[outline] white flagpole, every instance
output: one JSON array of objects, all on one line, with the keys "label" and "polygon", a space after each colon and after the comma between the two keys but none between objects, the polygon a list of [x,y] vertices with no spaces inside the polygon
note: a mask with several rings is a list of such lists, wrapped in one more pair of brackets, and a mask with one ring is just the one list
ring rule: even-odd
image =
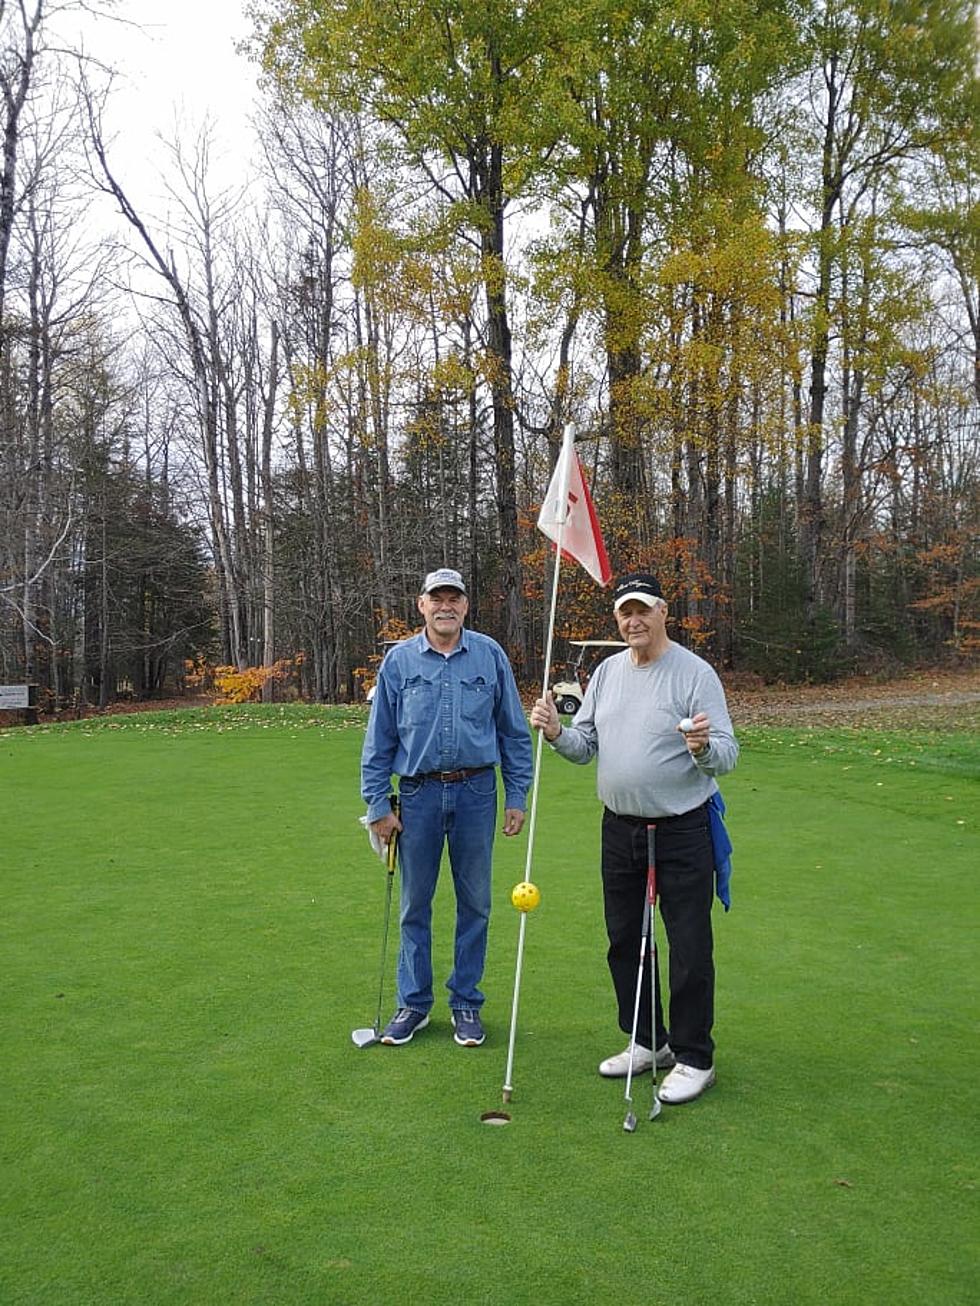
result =
[{"label": "white flagpole", "polygon": [[[551,662],[560,570],[563,526],[568,514],[568,492],[575,437],[575,425],[569,422],[564,429],[560,463],[561,471],[558,493],[559,512],[550,609],[547,632],[541,697],[547,697]],[[502,1095],[504,1103],[510,1102],[513,1089],[512,1077],[527,917],[527,912],[520,912],[519,934],[515,970],[507,1061]],[[543,746],[543,731],[538,731],[527,837],[527,847],[524,879],[530,881],[536,823],[537,803]]]}]

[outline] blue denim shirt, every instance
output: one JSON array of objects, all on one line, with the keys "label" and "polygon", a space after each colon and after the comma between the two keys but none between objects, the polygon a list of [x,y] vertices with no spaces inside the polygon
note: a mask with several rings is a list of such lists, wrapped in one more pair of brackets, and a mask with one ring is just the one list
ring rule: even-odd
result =
[{"label": "blue denim shirt", "polygon": [[361,786],[370,821],[379,820],[390,811],[389,794],[392,775],[409,776],[427,772],[500,765],[504,788],[504,807],[523,810],[534,770],[529,730],[510,663],[503,649],[492,638],[464,628],[457,644],[448,657],[431,646],[424,631],[391,648],[381,666],[362,752]]}]

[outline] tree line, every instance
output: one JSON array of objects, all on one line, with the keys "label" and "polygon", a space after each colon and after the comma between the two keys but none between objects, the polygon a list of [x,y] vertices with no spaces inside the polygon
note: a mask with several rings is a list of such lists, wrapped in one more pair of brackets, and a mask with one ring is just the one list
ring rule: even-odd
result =
[{"label": "tree line", "polygon": [[[214,183],[212,129],[165,142],[166,213],[141,211],[113,154],[111,72],[54,38],[67,2],[0,0],[0,441],[0,678],[40,684],[51,705],[168,693],[212,666],[291,668],[265,687],[331,701],[359,698],[382,641],[413,629],[419,577],[437,564],[460,566],[472,590],[472,622],[502,640],[525,684],[539,684],[550,552],[534,523],[567,421],[572,420],[614,569],[655,569],[671,602],[675,635],[728,668],[786,680],[825,678],[854,668],[967,658],[976,653],[980,264],[977,38],[972,5],[955,0],[742,0],[567,4],[276,0],[255,6],[257,179],[236,189]],[[563,570],[558,629],[567,638],[610,634],[609,596],[571,567]],[[101,200],[115,222],[81,220]]]}]

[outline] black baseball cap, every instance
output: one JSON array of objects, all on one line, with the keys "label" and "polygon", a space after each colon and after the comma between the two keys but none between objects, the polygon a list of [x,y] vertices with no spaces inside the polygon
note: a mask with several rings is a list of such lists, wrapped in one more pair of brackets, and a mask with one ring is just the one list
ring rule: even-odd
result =
[{"label": "black baseball cap", "polygon": [[633,572],[623,576],[616,581],[613,592],[614,602],[614,613],[618,611],[623,604],[631,600],[638,600],[651,607],[655,606],[656,602],[664,598],[658,581],[651,573]]}]

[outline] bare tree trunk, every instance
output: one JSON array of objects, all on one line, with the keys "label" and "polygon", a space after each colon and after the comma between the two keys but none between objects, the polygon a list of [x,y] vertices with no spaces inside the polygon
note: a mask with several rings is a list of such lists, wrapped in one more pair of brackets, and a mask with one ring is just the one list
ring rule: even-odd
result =
[{"label": "bare tree trunk", "polygon": [[[267,668],[275,662],[275,513],[271,454],[276,401],[278,389],[278,353],[279,337],[278,322],[273,318],[271,329],[270,356],[268,378],[263,400],[261,470],[263,566],[262,571],[263,599],[263,663]],[[263,686],[264,701],[272,701],[274,685],[270,677]]]},{"label": "bare tree trunk", "polygon": [[108,567],[109,557],[107,523],[107,507],[103,489],[103,496],[101,508],[101,545],[99,614],[100,628],[99,651],[99,695],[98,706],[103,710],[115,695],[115,683],[110,687],[110,661],[111,657],[109,587],[109,578]]},{"label": "bare tree trunk", "polygon": [[[480,596],[482,592],[482,581],[479,551],[478,510],[478,416],[476,386],[470,385],[467,401],[467,430],[466,449],[468,540],[468,583],[472,589],[471,606],[471,620],[475,627],[480,624]],[[472,321],[468,316],[464,325],[464,361],[468,372],[472,371]]]},{"label": "bare tree trunk", "polygon": [[[11,48],[9,63],[7,49],[0,54],[0,98],[3,108],[2,135],[2,165],[0,169],[0,325],[4,322],[6,296],[8,255],[14,224],[21,117],[28,98],[35,69],[38,32],[44,16],[44,0],[37,0],[32,12],[22,0],[18,7],[21,23],[22,41],[18,48]],[[0,21],[5,17],[6,1],[0,0]],[[0,328],[0,350],[4,333]]]},{"label": "bare tree trunk", "polygon": [[85,104],[92,147],[102,175],[102,188],[115,199],[123,215],[140,237],[152,265],[170,289],[183,331],[191,364],[201,426],[202,450],[205,464],[209,514],[220,592],[222,596],[221,615],[227,651],[238,668],[244,667],[244,645],[241,626],[241,608],[235,561],[224,518],[224,505],[221,490],[218,437],[219,417],[208,364],[205,335],[194,312],[186,286],[177,272],[175,263],[161,252],[145,224],[110,169],[98,109],[90,93]]},{"label": "bare tree trunk", "polygon": [[[505,194],[503,172],[503,149],[499,142],[483,143],[482,152],[471,159],[474,178],[473,190],[486,213],[480,235],[483,260],[488,342],[493,365],[490,383],[493,411],[499,570],[499,590],[502,601],[502,640],[510,655],[522,667],[527,661],[527,653],[518,552],[518,530],[516,486],[512,341],[506,294],[504,231]],[[492,49],[489,55],[496,78],[500,76],[499,60]]]},{"label": "bare tree trunk", "polygon": [[817,325],[810,361],[810,403],[803,455],[803,477],[799,502],[800,551],[804,582],[804,607],[807,618],[812,621],[822,600],[820,574],[825,525],[822,489],[825,402],[830,335],[833,226],[833,216],[840,193],[841,181],[835,146],[839,88],[837,81],[837,57],[835,53],[827,61],[827,109],[822,150],[822,193],[818,255],[818,273],[814,314]]}]

